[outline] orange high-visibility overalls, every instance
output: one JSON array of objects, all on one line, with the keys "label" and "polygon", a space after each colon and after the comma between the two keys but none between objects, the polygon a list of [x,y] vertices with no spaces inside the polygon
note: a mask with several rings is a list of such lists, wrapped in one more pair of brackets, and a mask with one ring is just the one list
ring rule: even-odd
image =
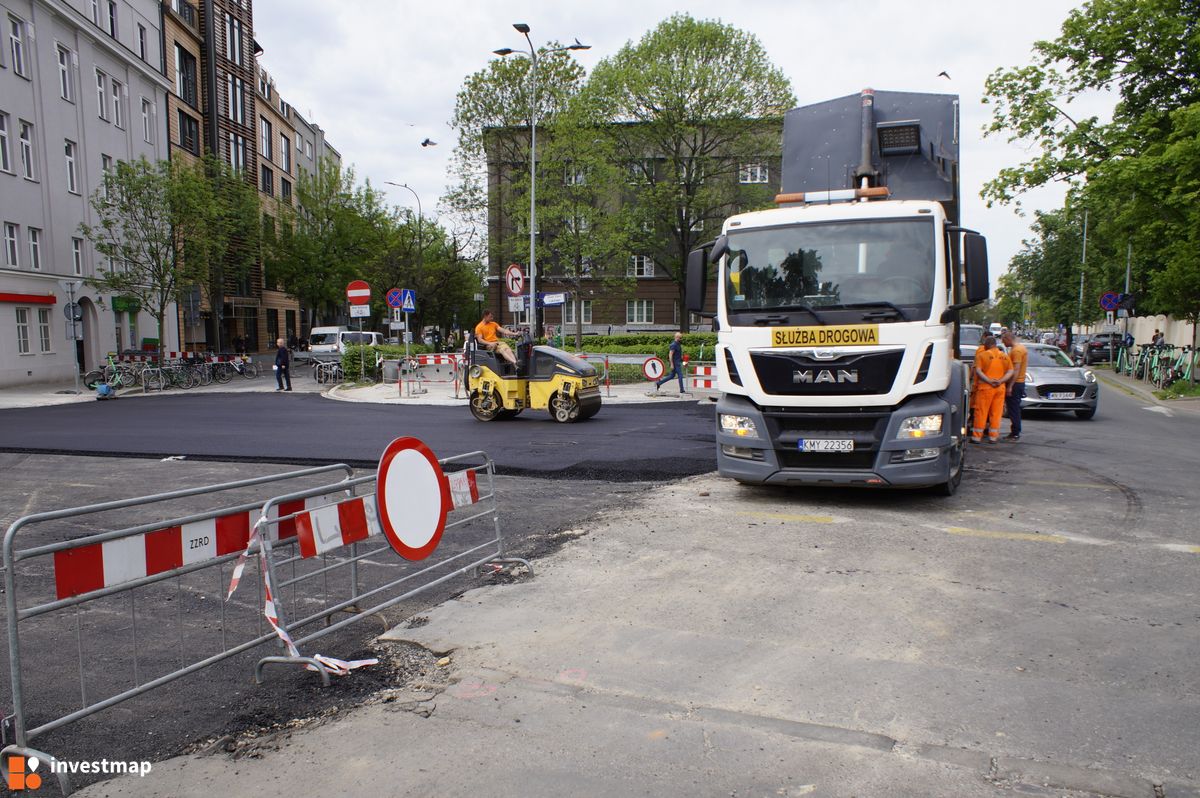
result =
[{"label": "orange high-visibility overalls", "polygon": [[[976,376],[973,401],[972,439],[976,442],[980,442],[986,425],[989,441],[999,441],[1001,419],[1005,396],[1005,388],[1003,384],[996,386],[991,385]],[[1007,354],[997,348],[986,349],[981,346],[976,353],[974,365],[981,373],[994,380],[1000,380],[1013,366]]]}]

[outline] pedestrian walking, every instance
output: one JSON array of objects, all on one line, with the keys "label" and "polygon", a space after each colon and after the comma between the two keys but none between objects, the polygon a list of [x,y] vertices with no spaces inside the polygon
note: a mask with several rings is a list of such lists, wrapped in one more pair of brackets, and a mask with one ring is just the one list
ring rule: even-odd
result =
[{"label": "pedestrian walking", "polygon": [[290,353],[282,337],[276,340],[277,350],[274,367],[277,381],[277,391],[292,391],[292,387],[290,379]]},{"label": "pedestrian walking", "polygon": [[999,443],[1001,419],[1005,396],[1005,387],[1012,374],[1012,363],[1007,354],[997,348],[995,336],[987,335],[982,339],[982,347],[976,352],[974,364],[975,384],[973,400],[972,443],[981,443],[986,426],[988,443]]},{"label": "pedestrian walking", "polygon": [[1002,334],[1001,339],[1007,349],[1013,373],[1006,384],[1005,404],[1010,422],[1010,432],[1004,439],[1015,442],[1020,439],[1022,430],[1021,401],[1025,394],[1025,384],[1028,361],[1028,355],[1026,347],[1016,339],[1012,332],[1006,331]]},{"label": "pedestrian walking", "polygon": [[687,395],[684,382],[683,363],[682,333],[676,331],[673,342],[669,345],[669,359],[672,367],[670,372],[666,374],[655,383],[656,392],[664,383],[670,382],[672,378],[678,377],[680,395]]}]

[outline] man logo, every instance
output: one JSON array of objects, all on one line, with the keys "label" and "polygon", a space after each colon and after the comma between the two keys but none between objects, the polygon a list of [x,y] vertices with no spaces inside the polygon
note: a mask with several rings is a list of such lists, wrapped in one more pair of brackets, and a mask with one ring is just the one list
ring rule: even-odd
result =
[{"label": "man logo", "polygon": [[793,372],[793,384],[837,384],[850,383],[857,384],[859,380],[858,369],[837,369],[836,374],[831,370],[823,369],[814,374],[814,370],[797,370]]}]

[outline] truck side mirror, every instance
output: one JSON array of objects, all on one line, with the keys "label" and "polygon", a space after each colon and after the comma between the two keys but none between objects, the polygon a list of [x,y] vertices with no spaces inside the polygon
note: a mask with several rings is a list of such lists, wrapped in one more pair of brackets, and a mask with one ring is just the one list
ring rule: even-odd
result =
[{"label": "truck side mirror", "polygon": [[988,300],[990,293],[986,238],[980,234],[969,232],[964,234],[963,243],[963,251],[967,300],[971,305]]},{"label": "truck side mirror", "polygon": [[689,251],[687,262],[686,284],[685,295],[687,310],[693,313],[703,313],[705,303],[707,284],[708,251],[705,247]]}]

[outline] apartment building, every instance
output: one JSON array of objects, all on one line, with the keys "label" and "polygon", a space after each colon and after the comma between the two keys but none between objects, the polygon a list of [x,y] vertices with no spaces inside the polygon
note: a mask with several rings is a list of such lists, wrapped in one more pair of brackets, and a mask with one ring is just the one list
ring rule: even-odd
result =
[{"label": "apartment building", "polygon": [[[170,0],[164,4],[164,48],[171,85],[167,118],[171,157],[195,158],[206,152],[216,153],[257,187],[261,199],[264,230],[275,227],[280,203],[291,204],[301,172],[313,173],[320,158],[329,157],[340,163],[341,157],[326,141],[323,129],[307,121],[288,104],[259,58],[264,52],[254,37],[252,0]],[[219,292],[193,289],[181,304],[179,325],[187,348],[256,351],[272,349],[276,338],[295,339],[307,334],[305,316],[296,299],[268,282],[260,259],[245,275],[226,275]]]},{"label": "apartment building", "polygon": [[[572,236],[586,219],[555,219],[550,210],[538,210],[537,227],[539,247],[537,293],[565,294],[567,302],[539,308],[540,325],[571,333],[576,330],[578,312],[584,334],[679,331],[684,315],[680,286],[670,272],[683,273],[683,263],[661,263],[664,246],[640,245],[636,241],[674,235],[669,225],[686,224],[691,239],[698,243],[718,236],[724,218],[740,211],[767,205],[775,195],[780,178],[782,121],[761,119],[736,154],[710,156],[703,164],[690,164],[652,153],[616,167],[622,178],[594,201],[613,217],[624,205],[636,203],[639,193],[657,184],[680,181],[681,170],[696,169],[704,176],[691,182],[720,187],[719,195],[727,199],[718,207],[673,209],[672,220],[643,219],[629,235],[629,250],[611,254],[607,264],[566,262],[546,253],[571,248],[555,246],[555,236]],[[514,310],[521,302],[510,303],[502,275],[514,262],[527,272],[530,238],[523,214],[527,214],[528,129],[491,130],[488,140],[489,252],[486,304],[505,326],[528,324],[528,312]],[[582,186],[590,179],[587,172],[562,163],[545,163],[539,153],[539,198],[562,193],[547,181],[561,181],[563,187]],[[708,329],[709,320],[693,316],[688,319],[690,329]],[[710,286],[708,304],[715,310],[715,286]],[[539,151],[548,135],[538,129]]]},{"label": "apartment building", "polygon": [[[0,260],[0,385],[70,379],[76,366],[86,371],[102,363],[106,352],[158,343],[154,317],[128,298],[102,295],[82,282],[105,266],[79,230],[81,224],[95,222],[89,199],[102,184],[104,171],[120,160],[167,158],[164,118],[169,88],[162,60],[162,12],[156,0],[0,0],[3,35],[0,51],[0,230],[3,236]],[[70,328],[83,337],[69,340],[65,307],[72,295],[79,306],[81,323]],[[178,348],[177,330],[164,331],[166,348]]]}]

